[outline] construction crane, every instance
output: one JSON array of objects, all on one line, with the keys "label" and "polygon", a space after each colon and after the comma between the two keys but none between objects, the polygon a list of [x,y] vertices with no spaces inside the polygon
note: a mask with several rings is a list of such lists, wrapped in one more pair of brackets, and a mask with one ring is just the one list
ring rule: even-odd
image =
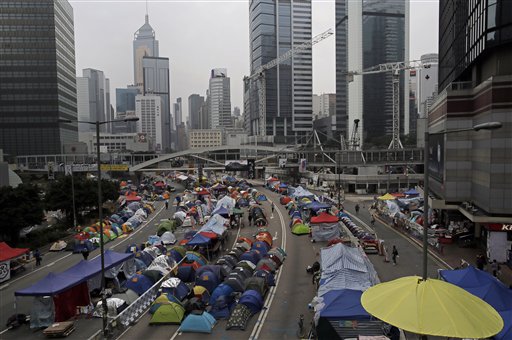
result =
[{"label": "construction crane", "polygon": [[354,126],[352,130],[352,132],[351,139],[350,137],[348,148],[349,146],[349,150],[358,150],[360,145],[360,140],[358,130],[360,120],[359,119],[355,119],[354,122]]},{"label": "construction crane", "polygon": [[266,136],[266,90],[265,71],[266,71],[275,67],[282,62],[303,51],[334,34],[332,29],[330,29],[314,37],[309,41],[295,47],[289,50],[275,59],[262,66],[257,68],[252,75],[244,78],[244,82],[247,84],[251,81],[256,81],[258,83],[259,112],[259,136]]},{"label": "construction crane", "polygon": [[349,82],[353,81],[355,75],[364,75],[388,72],[393,72],[392,91],[393,98],[392,99],[393,106],[392,125],[392,139],[388,148],[391,149],[401,149],[403,146],[400,140],[400,122],[399,99],[399,81],[400,71],[419,68],[429,68],[432,66],[428,63],[423,64],[420,60],[414,60],[410,61],[379,64],[362,70],[347,72],[347,81]]}]

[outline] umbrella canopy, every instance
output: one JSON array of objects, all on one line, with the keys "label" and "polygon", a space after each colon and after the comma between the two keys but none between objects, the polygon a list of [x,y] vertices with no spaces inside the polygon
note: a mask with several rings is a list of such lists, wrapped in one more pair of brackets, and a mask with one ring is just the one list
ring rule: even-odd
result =
[{"label": "umbrella canopy", "polygon": [[408,276],[373,286],[363,293],[361,302],[366,311],[381,320],[404,330],[418,334],[460,338],[486,338],[494,335],[501,331],[504,325],[502,318],[490,305],[480,299],[458,287],[440,280],[432,279],[423,280],[417,276]]},{"label": "umbrella canopy", "polygon": [[385,193],[387,194],[378,197],[379,200],[392,200],[396,199],[396,197],[388,193]]}]

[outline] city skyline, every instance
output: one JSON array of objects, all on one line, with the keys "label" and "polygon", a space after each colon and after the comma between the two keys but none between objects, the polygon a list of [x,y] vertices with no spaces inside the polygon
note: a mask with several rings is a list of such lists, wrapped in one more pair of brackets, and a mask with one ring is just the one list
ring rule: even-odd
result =
[{"label": "city skyline", "polygon": [[[192,1],[188,2],[170,1],[148,1],[148,10],[151,24],[160,43],[160,54],[169,57],[171,81],[171,102],[175,102],[177,97],[187,98],[191,94],[204,92],[208,87],[208,71],[222,65],[230,70],[232,106],[243,107],[243,77],[249,74],[249,1]],[[100,69],[110,76],[112,90],[125,87],[133,82],[133,55],[132,47],[133,35],[144,22],[146,6],[145,1],[96,1],[70,0],[75,16],[76,69],[93,68]],[[437,25],[425,32],[421,28],[437,20],[438,0],[411,0],[411,10],[410,59],[418,59],[422,54],[437,52]],[[335,93],[335,38],[331,37],[313,47],[313,93]],[[313,24],[313,36],[335,26],[334,1],[312,1]],[[112,13],[125,19],[112,25]],[[184,102],[183,112],[188,120],[188,103]],[[97,54],[98,50],[107,51],[105,59],[105,54]],[[190,30],[182,29],[189,26]]]}]

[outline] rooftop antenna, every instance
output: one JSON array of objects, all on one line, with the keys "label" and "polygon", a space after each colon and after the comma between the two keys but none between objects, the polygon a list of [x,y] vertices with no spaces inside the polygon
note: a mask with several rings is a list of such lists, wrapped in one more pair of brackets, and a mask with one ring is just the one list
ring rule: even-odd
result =
[{"label": "rooftop antenna", "polygon": [[149,22],[148,7],[148,0],[146,0],[146,13],[145,18],[147,20],[145,20],[147,24]]}]

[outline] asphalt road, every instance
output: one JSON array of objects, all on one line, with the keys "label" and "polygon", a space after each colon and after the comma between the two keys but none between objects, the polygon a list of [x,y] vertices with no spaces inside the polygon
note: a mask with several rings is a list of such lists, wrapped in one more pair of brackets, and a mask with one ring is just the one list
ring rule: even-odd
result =
[{"label": "asphalt road", "polygon": [[[29,339],[46,338],[41,331],[31,331],[27,324],[14,330],[9,330],[5,329],[6,320],[14,313],[20,313],[29,314],[33,297],[21,297],[15,298],[14,291],[28,287],[44,277],[51,272],[61,272],[78,263],[83,259],[82,255],[69,252],[50,252],[43,255],[42,266],[37,268],[33,262],[27,266],[27,270],[20,275],[14,277],[5,283],[0,287],[0,324],[2,327],[0,333],[0,339]],[[149,235],[155,234],[161,219],[167,219],[173,215],[174,211],[172,206],[165,210],[163,202],[155,202],[156,210],[148,218],[147,222],[137,228],[134,232],[123,238],[118,238],[111,242],[105,244],[105,249],[110,249],[119,252],[124,252],[126,247],[130,244],[140,244],[147,241]],[[75,325],[76,329],[67,339],[82,339],[87,338],[101,328],[101,319],[98,318],[82,319],[77,320]],[[100,255],[99,248],[90,253],[89,259],[92,259]],[[182,192],[183,188],[175,184],[177,192],[171,194],[171,203],[176,194]]]}]

